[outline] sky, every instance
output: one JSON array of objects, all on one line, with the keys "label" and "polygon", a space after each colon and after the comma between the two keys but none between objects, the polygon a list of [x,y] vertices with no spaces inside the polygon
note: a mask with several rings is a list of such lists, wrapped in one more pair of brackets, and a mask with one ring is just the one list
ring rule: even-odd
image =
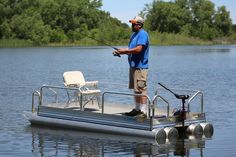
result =
[{"label": "sky", "polygon": [[[112,17],[114,17],[122,21],[123,22],[128,23],[129,20],[133,18],[141,12],[145,6],[145,4],[149,4],[154,1],[152,0],[102,0],[103,2],[103,6],[101,9],[106,11],[110,13]],[[230,11],[230,16],[232,20],[233,24],[236,24],[236,1],[234,0],[211,0],[215,5],[216,8],[223,5],[226,6],[227,10]]]}]

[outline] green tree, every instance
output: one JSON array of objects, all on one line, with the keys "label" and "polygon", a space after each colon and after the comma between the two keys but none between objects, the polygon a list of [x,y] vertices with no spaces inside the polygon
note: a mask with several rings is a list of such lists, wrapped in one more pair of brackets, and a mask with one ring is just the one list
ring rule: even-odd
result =
[{"label": "green tree", "polygon": [[84,39],[86,35],[91,35],[105,41],[106,40],[110,40],[114,42],[130,38],[126,34],[129,29],[129,26],[121,23],[120,21],[116,19],[111,17],[110,14],[104,11],[100,10],[100,8],[102,5],[102,0],[0,0],[0,39],[20,39],[32,41],[37,45],[46,44],[49,42],[73,42],[78,43],[79,41]]},{"label": "green tree", "polygon": [[192,36],[197,37],[208,40],[211,40],[219,36],[226,35],[230,35],[231,31],[232,22],[231,21],[229,12],[227,11],[225,7],[219,7],[216,13],[215,9],[215,5],[209,0],[177,0],[169,2],[164,1],[160,0],[154,0],[151,4],[147,5],[141,13],[146,19],[146,24],[147,24],[146,28],[152,31],[164,32],[171,33],[179,33]]},{"label": "green tree", "polygon": [[56,27],[58,28],[52,29],[50,36],[50,42],[56,43],[65,42],[66,42],[68,38],[65,34],[63,29],[60,27]]},{"label": "green tree", "polygon": [[181,28],[181,27],[185,25],[187,20],[189,19],[189,15],[184,9],[179,7],[179,6],[172,2],[154,1],[152,4],[151,11],[150,9],[147,15],[146,15],[148,27],[151,31],[153,31],[157,30],[161,32],[176,33],[180,32]]},{"label": "green tree", "polygon": [[[203,38],[205,38],[205,36],[204,34],[206,29],[209,30],[213,30],[214,28],[213,21],[214,13],[215,15],[214,3],[208,0],[190,0],[190,7],[192,11],[192,27],[193,27],[192,31],[192,35],[195,36]],[[210,37],[210,35],[208,39],[210,39],[214,36]]]},{"label": "green tree", "polygon": [[45,43],[47,43],[49,40],[49,35],[51,30],[49,25],[44,25],[44,24],[39,13],[38,13],[33,10],[29,9],[30,10],[27,10],[23,13],[19,15],[14,15],[11,20],[10,25],[11,31],[15,33],[13,34],[12,32],[12,37],[15,37],[19,39],[31,40],[36,43],[35,44],[39,45]]},{"label": "green tree", "polygon": [[222,7],[218,7],[218,9],[214,17],[214,24],[217,30],[221,35],[226,36],[231,34],[232,30],[232,21],[230,17],[230,12],[226,10],[226,7],[224,6],[220,6]]},{"label": "green tree", "polygon": [[6,21],[4,21],[0,26],[0,31],[1,29],[0,34],[1,39],[8,39],[12,37],[12,33],[9,23]]}]

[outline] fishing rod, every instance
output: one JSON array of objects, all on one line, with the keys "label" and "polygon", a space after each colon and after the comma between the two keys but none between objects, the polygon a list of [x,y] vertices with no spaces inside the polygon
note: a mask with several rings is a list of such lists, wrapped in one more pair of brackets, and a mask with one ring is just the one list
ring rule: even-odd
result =
[{"label": "fishing rod", "polygon": [[92,37],[85,34],[82,34],[85,36],[91,39],[101,43],[105,45],[114,49],[115,50],[117,50],[113,52],[113,55],[116,56],[121,57],[119,53],[115,52],[119,49],[115,47],[108,44],[107,43]]}]

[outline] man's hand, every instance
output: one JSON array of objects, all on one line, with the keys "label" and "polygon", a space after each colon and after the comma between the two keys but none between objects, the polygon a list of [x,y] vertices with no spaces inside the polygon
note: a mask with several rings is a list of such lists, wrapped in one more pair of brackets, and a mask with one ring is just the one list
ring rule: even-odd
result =
[{"label": "man's hand", "polygon": [[113,55],[116,56],[121,57],[118,51],[119,50],[117,50],[113,52]]},{"label": "man's hand", "polygon": [[129,53],[129,49],[127,48],[120,48],[117,50],[119,54],[123,55],[124,54],[128,54]]}]

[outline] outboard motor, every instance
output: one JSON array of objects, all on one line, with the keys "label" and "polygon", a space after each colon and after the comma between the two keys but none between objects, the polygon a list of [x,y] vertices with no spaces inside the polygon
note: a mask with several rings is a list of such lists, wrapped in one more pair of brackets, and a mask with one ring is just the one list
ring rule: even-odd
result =
[{"label": "outboard motor", "polygon": [[184,125],[186,118],[185,103],[185,102],[189,97],[189,95],[180,95],[175,93],[160,83],[157,83],[165,89],[172,93],[177,99],[181,99],[182,101],[182,111],[181,109],[180,114],[182,122],[182,126],[184,129],[185,125],[185,123]]}]

